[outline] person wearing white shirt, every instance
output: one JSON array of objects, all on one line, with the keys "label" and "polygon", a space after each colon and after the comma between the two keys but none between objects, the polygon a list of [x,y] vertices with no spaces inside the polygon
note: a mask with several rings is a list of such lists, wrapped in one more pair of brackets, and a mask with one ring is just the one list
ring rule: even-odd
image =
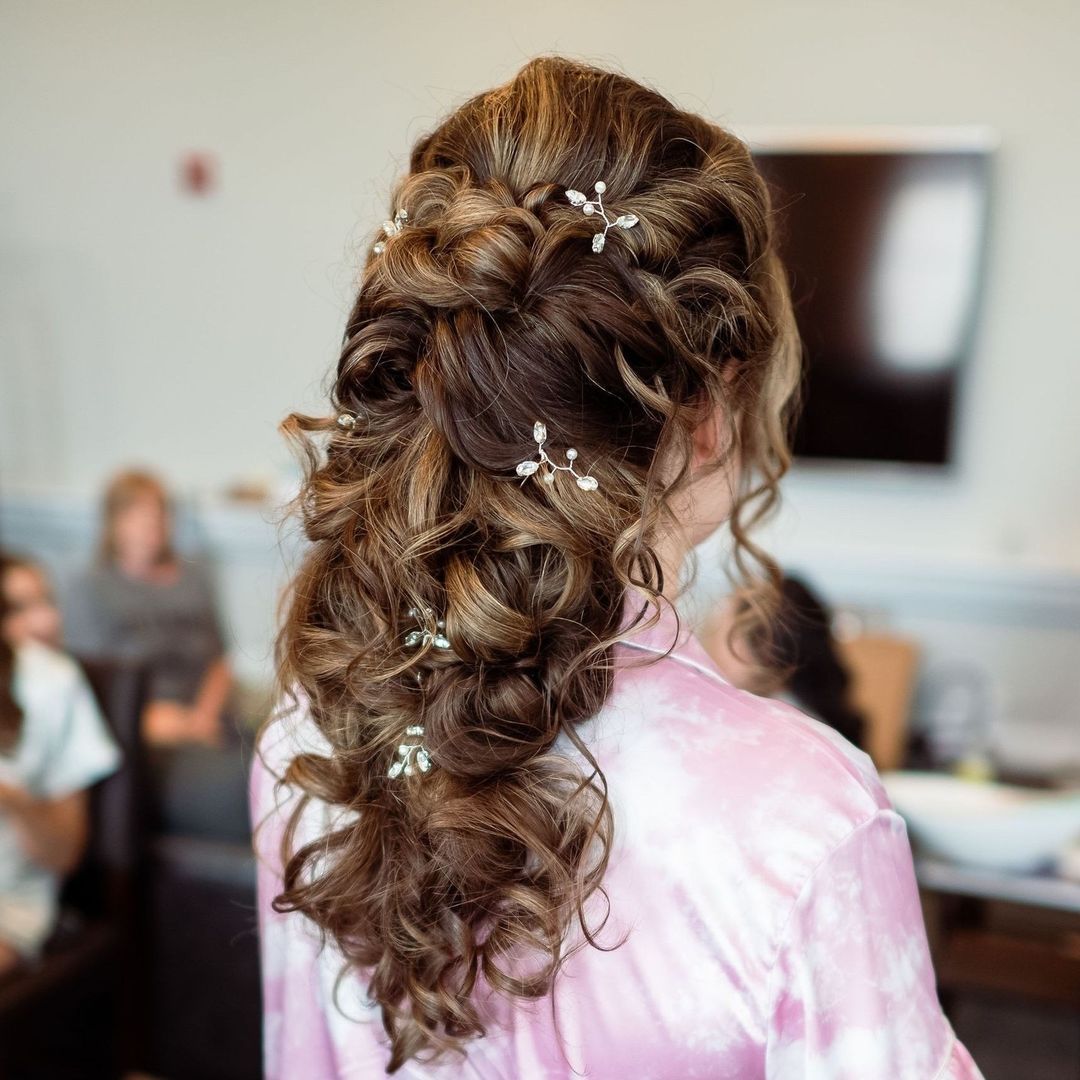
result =
[{"label": "person wearing white shirt", "polygon": [[35,958],[54,927],[61,879],[78,865],[86,847],[88,828],[88,788],[117,769],[122,756],[104,721],[85,675],[75,660],[33,636],[33,622],[25,616],[41,604],[30,605],[23,594],[31,583],[27,574],[44,575],[29,561],[0,555],[0,976]]}]

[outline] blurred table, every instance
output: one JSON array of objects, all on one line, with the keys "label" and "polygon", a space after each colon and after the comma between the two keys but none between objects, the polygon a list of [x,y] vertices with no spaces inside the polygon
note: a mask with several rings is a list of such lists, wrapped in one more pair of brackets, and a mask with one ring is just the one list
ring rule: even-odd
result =
[{"label": "blurred table", "polygon": [[949,1012],[958,993],[972,990],[1015,995],[1080,1011],[1080,883],[1052,873],[1021,875],[967,867],[928,857],[916,857],[915,864],[926,925],[943,1005]]},{"label": "blurred table", "polygon": [[1075,913],[1080,913],[1080,882],[1070,880],[1053,873],[1021,875],[961,866],[942,860],[920,856],[915,861],[916,876],[921,887],[939,893],[1002,901]]}]

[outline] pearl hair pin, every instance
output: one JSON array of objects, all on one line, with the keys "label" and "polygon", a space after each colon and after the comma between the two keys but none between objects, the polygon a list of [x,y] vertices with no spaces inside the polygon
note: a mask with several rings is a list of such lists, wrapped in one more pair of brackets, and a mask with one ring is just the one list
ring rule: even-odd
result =
[{"label": "pearl hair pin", "polygon": [[[445,620],[440,618],[436,620],[436,630],[433,634],[428,628],[411,630],[406,636],[405,644],[409,646],[416,646],[430,642],[438,648],[445,649],[450,649],[451,645],[445,633]],[[407,614],[414,619],[419,620],[422,616],[417,608],[412,607]],[[425,608],[426,615],[429,619],[433,614],[430,608]]]},{"label": "pearl hair pin", "polygon": [[[397,746],[396,758],[388,768],[387,776],[392,779],[412,775],[418,770],[426,774],[434,765],[429,751],[423,743],[424,727],[420,724],[411,724],[405,728],[405,737],[416,737],[419,741],[404,741]],[[430,642],[440,649],[450,649],[450,643],[445,633],[445,620],[439,617],[436,621],[436,629],[434,633],[426,627],[422,629],[413,629],[406,634],[405,644],[414,647]],[[429,621],[435,615],[431,608],[425,607],[422,613],[417,607],[410,607],[407,614],[418,622],[423,616]],[[414,671],[417,686],[423,687],[423,679],[420,671]]]},{"label": "pearl hair pin", "polygon": [[598,481],[589,474],[581,475],[575,471],[573,464],[578,455],[577,450],[571,447],[564,452],[569,465],[558,465],[553,462],[544,449],[543,445],[547,438],[546,424],[539,420],[534,423],[533,436],[538,445],[539,458],[522,461],[516,467],[517,475],[526,478],[537,473],[542,466],[546,466],[542,477],[544,484],[553,485],[556,471],[568,471],[575,477],[578,487],[588,492],[598,489]]},{"label": "pearl hair pin", "polygon": [[[385,236],[389,238],[400,233],[408,218],[408,214],[405,208],[402,207],[396,211],[394,219],[386,221],[382,226]],[[385,240],[380,240],[374,244],[373,251],[377,254],[381,254],[385,248]]]},{"label": "pearl hair pin", "polygon": [[583,193],[574,189],[568,189],[565,193],[570,202],[575,206],[579,206],[587,217],[598,213],[606,223],[602,232],[597,232],[592,239],[592,251],[599,254],[604,248],[608,230],[613,226],[628,230],[639,222],[639,218],[631,213],[620,215],[613,220],[609,218],[602,203],[602,196],[606,189],[606,183],[601,180],[594,183],[595,201],[591,200]]},{"label": "pearl hair pin", "polygon": [[[417,770],[427,773],[433,765],[428,751],[421,742],[402,742],[397,749],[398,759],[390,765],[387,775],[392,779],[402,775],[411,775]],[[405,732],[406,736],[423,736],[424,730],[422,725],[408,725]]]},{"label": "pearl hair pin", "polygon": [[[573,465],[579,453],[573,446],[564,451],[568,464],[560,465],[555,463],[544,448],[547,435],[546,425],[539,420],[534,423],[533,434],[539,454],[538,458],[521,461],[516,467],[516,474],[524,479],[539,472],[544,483],[550,485],[554,483],[555,473],[559,471],[569,471],[574,477],[578,487],[586,491],[598,490],[598,481],[592,475],[578,473]],[[434,635],[428,629],[410,631],[406,638],[406,645],[417,645],[431,641],[436,647],[446,649],[451,647],[444,633],[445,625],[444,620],[438,620]],[[343,411],[336,418],[337,425],[347,432],[352,431],[357,423],[357,416]],[[410,608],[409,613],[412,618],[419,618],[416,608]]]},{"label": "pearl hair pin", "polygon": [[[593,236],[591,244],[593,252],[599,253],[604,250],[608,230],[613,227],[628,229],[638,224],[640,219],[634,213],[624,213],[613,219],[609,218],[601,198],[606,190],[606,183],[600,179],[594,185],[595,198],[591,198],[576,189],[568,189],[564,192],[572,205],[580,207],[586,216],[599,215],[605,223],[603,230]],[[408,220],[408,211],[402,206],[395,213],[393,220],[384,221],[382,228],[385,238],[377,241],[373,246],[374,253],[381,254],[385,249],[387,240],[401,232]]]}]

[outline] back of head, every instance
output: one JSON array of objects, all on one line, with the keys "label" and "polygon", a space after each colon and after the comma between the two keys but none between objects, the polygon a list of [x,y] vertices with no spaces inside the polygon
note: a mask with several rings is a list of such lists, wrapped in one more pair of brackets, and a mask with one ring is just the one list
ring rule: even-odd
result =
[{"label": "back of head", "polygon": [[[470,995],[479,977],[510,995],[544,995],[563,961],[566,929],[601,881],[614,827],[598,767],[585,774],[551,750],[557,737],[600,709],[611,687],[612,651],[627,597],[658,598],[665,585],[655,543],[673,522],[673,501],[689,482],[691,435],[704,414],[722,408],[732,438],[718,470],[737,458],[742,470],[729,528],[749,619],[765,618],[779,577],[746,532],[771,505],[788,462],[784,414],[798,381],[798,348],[784,274],[776,258],[768,193],[741,140],[623,75],[552,55],[531,60],[509,83],[471,98],[416,144],[391,202],[408,216],[367,259],[345,335],[331,402],[349,421],[293,415],[283,426],[308,448],[308,472],[299,499],[310,546],[278,642],[281,687],[303,691],[333,755],[295,759],[287,777],[307,792],[359,812],[358,823],[288,854],[281,908],[301,910],[329,932],[350,962],[363,969],[393,1037],[392,1069],[424,1049],[457,1047],[483,1027]],[[532,453],[535,420],[544,420],[551,447],[574,448],[599,487],[583,492],[565,471],[546,484],[515,471]],[[598,225],[565,192],[591,191],[602,178],[608,214],[636,214],[636,226],[611,230],[600,253],[590,244]],[[407,727],[420,724],[435,768],[390,780],[386,772]],[[409,609],[442,615],[452,649],[408,647]],[[525,950],[539,959],[528,976],[512,974],[512,958]]]}]

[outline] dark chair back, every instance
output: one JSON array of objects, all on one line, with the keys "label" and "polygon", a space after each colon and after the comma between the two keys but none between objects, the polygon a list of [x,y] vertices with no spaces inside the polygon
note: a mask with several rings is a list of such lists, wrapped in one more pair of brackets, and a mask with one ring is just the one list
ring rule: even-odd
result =
[{"label": "dark chair back", "polygon": [[147,798],[145,756],[139,741],[140,719],[145,699],[146,683],[145,670],[136,663],[108,658],[79,658],[111,731],[122,751],[121,767],[90,789],[90,839],[81,865],[65,880],[60,907],[92,918],[117,917],[126,920],[131,911],[132,891],[145,847],[145,830]]}]

